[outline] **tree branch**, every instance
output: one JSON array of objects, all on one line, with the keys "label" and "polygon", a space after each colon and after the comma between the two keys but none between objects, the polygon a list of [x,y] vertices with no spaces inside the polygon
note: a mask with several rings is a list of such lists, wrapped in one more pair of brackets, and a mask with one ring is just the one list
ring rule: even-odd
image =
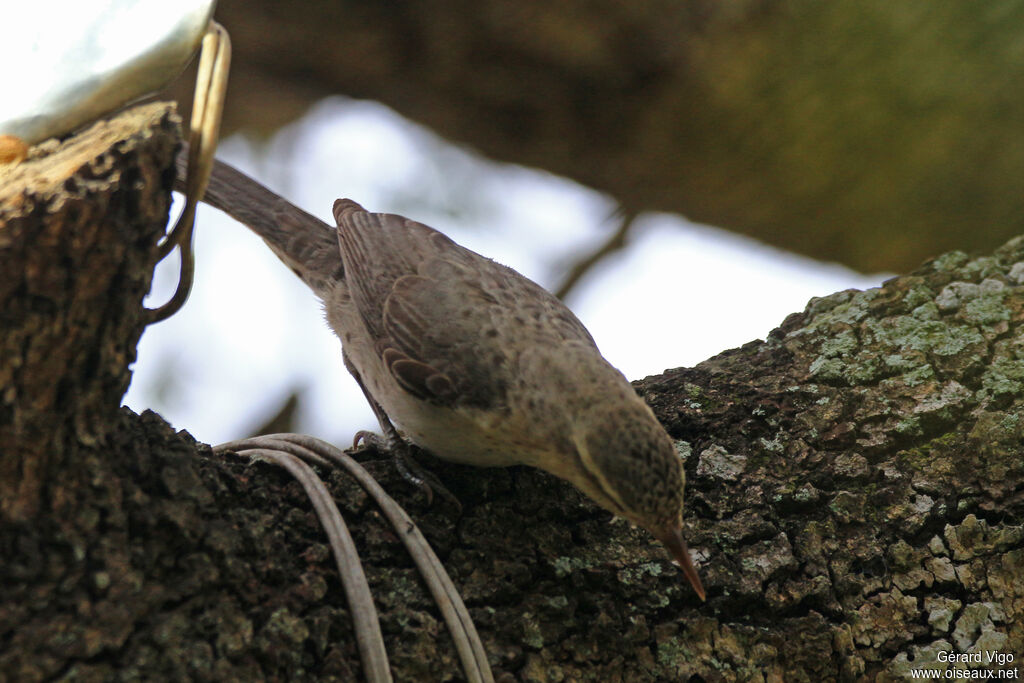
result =
[{"label": "tree branch", "polygon": [[[497,679],[505,672],[524,680],[890,680],[906,678],[910,667],[938,665],[938,652],[1024,652],[1024,459],[1024,239],[1018,238],[985,257],[949,254],[876,289],[815,299],[768,338],[636,384],[687,456],[687,533],[708,587],[708,603],[699,604],[658,546],[644,533],[613,520],[565,483],[530,468],[476,469],[431,460],[429,465],[463,504],[463,517],[424,507],[389,466],[366,465],[409,512],[446,565],[481,634]],[[173,139],[166,136],[167,113],[159,108],[131,110],[106,126],[139,125],[138,134],[112,136],[81,165],[45,163],[77,148],[77,136],[54,147],[15,182],[5,181],[0,217],[0,291],[5,319],[0,451],[5,508],[0,527],[0,671],[12,680],[41,680],[65,675],[86,678],[355,680],[361,675],[345,603],[321,531],[300,488],[269,466],[222,461],[156,416],[117,408],[133,354],[157,237],[166,219],[173,168]],[[353,481],[333,475],[328,483],[362,553],[396,680],[450,679],[458,675],[455,650],[399,541]]]},{"label": "tree branch", "polygon": [[553,293],[559,299],[564,300],[580,280],[599,263],[612,254],[623,249],[626,245],[628,236],[638,214],[633,211],[615,214],[619,220],[619,224],[614,232],[600,245],[590,253],[577,260],[568,270],[566,277],[558,286]]}]

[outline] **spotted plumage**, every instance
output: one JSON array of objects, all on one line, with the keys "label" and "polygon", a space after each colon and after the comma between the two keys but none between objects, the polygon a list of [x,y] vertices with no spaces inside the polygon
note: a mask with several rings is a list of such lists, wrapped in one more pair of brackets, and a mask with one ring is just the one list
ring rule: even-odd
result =
[{"label": "spotted plumage", "polygon": [[440,458],[477,466],[533,465],[568,480],[603,507],[647,529],[667,546],[702,599],[704,592],[681,533],[684,477],[679,457],[669,436],[623,375],[604,359],[586,328],[558,299],[515,271],[464,248],[433,229],[400,216],[367,212],[353,201],[341,199],[333,207],[338,229],[332,230],[302,212],[283,210],[281,199],[219,162],[214,170],[208,197],[258,233],[288,266],[322,299],[328,321],[342,342],[347,364],[360,382],[387,431],[392,421],[406,437]]}]

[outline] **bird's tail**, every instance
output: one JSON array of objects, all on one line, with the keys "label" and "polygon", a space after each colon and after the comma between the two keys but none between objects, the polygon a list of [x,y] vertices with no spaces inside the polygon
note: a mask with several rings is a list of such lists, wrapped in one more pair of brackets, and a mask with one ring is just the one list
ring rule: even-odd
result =
[{"label": "bird's tail", "polygon": [[[344,274],[335,228],[293,205],[244,174],[226,163],[216,160],[203,201],[223,211],[245,225],[264,240],[275,254],[308,286],[323,299]],[[183,192],[187,163],[187,147],[178,157],[175,189]]]}]

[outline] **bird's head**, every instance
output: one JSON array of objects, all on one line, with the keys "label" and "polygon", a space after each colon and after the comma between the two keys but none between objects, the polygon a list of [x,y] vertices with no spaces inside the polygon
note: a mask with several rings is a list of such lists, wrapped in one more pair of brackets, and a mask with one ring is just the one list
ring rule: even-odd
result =
[{"label": "bird's head", "polygon": [[682,534],[682,513],[685,478],[678,453],[671,439],[645,403],[634,394],[636,401],[617,401],[593,410],[577,424],[574,439],[578,460],[574,483],[603,507],[646,529],[666,546],[676,563],[683,571],[701,600],[705,600],[705,592]]}]

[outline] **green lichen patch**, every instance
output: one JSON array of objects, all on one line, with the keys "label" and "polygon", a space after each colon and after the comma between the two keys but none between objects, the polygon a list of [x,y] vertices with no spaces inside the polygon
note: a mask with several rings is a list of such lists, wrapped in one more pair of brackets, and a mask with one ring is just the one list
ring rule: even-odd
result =
[{"label": "green lichen patch", "polygon": [[959,525],[947,525],[944,531],[945,540],[953,554],[953,560],[962,561],[1024,545],[1024,526],[992,526],[985,520],[969,513]]},{"label": "green lichen patch", "polygon": [[977,393],[978,401],[982,403],[991,402],[999,403],[1008,399],[1012,400],[1024,396],[1024,359],[1008,358],[998,358],[987,367],[981,377],[981,387]]}]

